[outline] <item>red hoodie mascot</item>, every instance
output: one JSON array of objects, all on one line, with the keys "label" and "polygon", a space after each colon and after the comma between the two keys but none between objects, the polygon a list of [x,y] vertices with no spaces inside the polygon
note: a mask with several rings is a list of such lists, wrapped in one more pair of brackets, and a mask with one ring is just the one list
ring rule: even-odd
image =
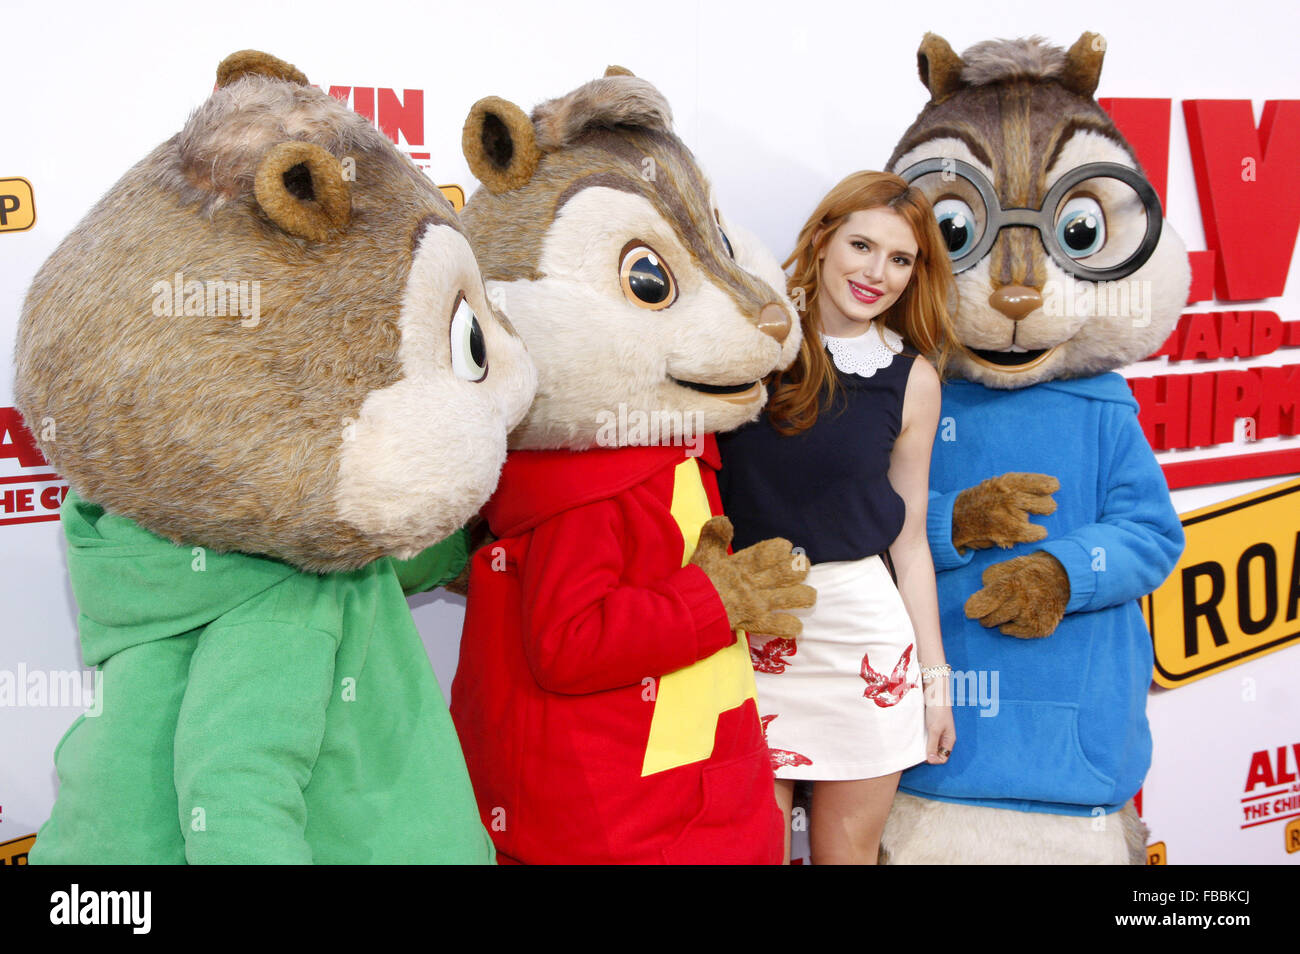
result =
[{"label": "red hoodie mascot", "polygon": [[730,555],[730,526],[720,514],[715,477],[718,461],[713,433],[752,420],[766,400],[761,378],[796,354],[799,334],[772,258],[724,222],[695,160],[671,130],[669,106],[651,84],[613,67],[606,76],[525,114],[496,97],[478,102],[467,120],[464,144],[471,168],[483,184],[463,212],[493,300],[515,325],[539,365],[539,397],[518,431],[497,492],[483,512],[497,541],[479,550],[471,567],[470,595],[452,706],[483,816],[502,860],[535,863],[776,863],[782,858],[783,833],[742,629],[794,636],[799,621],[776,611],[813,602],[787,541],[771,540]]}]

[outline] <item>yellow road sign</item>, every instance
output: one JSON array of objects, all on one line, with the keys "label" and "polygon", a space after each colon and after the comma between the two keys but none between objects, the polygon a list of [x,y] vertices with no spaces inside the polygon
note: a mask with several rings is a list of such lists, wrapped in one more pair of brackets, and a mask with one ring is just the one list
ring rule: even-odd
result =
[{"label": "yellow road sign", "polygon": [[1155,649],[1155,682],[1172,689],[1266,653],[1276,651],[1300,640],[1300,483],[1297,479],[1182,515],[1187,548],[1168,580],[1142,603]]},{"label": "yellow road sign", "polygon": [[0,178],[0,231],[21,231],[29,229],[34,225],[36,219],[32,186],[26,179],[19,177]]}]

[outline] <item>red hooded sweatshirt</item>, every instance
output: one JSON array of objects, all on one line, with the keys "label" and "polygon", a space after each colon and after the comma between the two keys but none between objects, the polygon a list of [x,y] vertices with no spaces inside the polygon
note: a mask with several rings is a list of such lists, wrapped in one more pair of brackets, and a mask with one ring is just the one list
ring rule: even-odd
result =
[{"label": "red hooded sweatshirt", "polygon": [[530,863],[779,863],[783,856],[783,818],[775,803],[773,773],[758,717],[747,641],[732,632],[719,596],[703,570],[689,564],[702,524],[721,511],[715,477],[719,463],[716,440],[709,434],[701,458],[673,446],[513,452],[506,461],[496,493],[483,511],[498,542],[480,549],[472,561],[471,588],[451,706],[483,820],[503,860]]}]

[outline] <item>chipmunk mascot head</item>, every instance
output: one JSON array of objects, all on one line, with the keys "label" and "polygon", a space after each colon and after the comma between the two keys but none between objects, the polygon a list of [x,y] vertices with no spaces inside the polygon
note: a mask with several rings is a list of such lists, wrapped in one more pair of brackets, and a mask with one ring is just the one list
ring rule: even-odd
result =
[{"label": "chipmunk mascot head", "polygon": [[273,56],[245,50],[220,64],[216,89],[179,132],[130,169],[53,253],[30,287],[18,335],[16,391],[21,412],[40,432],[40,447],[73,487],[62,513],[85,662],[102,670],[102,713],[74,724],[55,754],[62,788],[31,856],[43,862],[310,862],[483,861],[491,858],[452,725],[403,595],[456,575],[466,558],[462,524],[491,494],[505,456],[507,430],[522,418],[536,384],[522,341],[492,311],[463,228],[438,190],[371,125]]},{"label": "chipmunk mascot head", "polygon": [[532,862],[779,861],[784,837],[745,644],[736,629],[789,634],[799,621],[776,610],[812,601],[787,542],[774,540],[728,555],[730,528],[718,514],[716,433],[755,418],[767,397],[761,379],[796,355],[800,333],[775,259],[721,216],[706,178],[671,126],[670,107],[651,83],[613,67],[604,76],[526,114],[496,96],[476,103],[466,123],[463,148],[481,185],[463,213],[492,298],[518,329],[539,367],[538,398],[511,439],[512,451],[485,514],[498,541],[473,558],[467,615],[452,703],[483,816],[503,858]]},{"label": "chipmunk mascot head", "polygon": [[1142,855],[1144,832],[1129,806],[1149,767],[1151,744],[1145,709],[1153,651],[1135,600],[1158,587],[1176,563],[1184,540],[1162,475],[1137,423],[1137,405],[1116,369],[1147,356],[1168,336],[1186,299],[1190,277],[1185,251],[1125,140],[1094,100],[1105,43],[1086,32],[1068,52],[1034,39],[982,42],[958,57],[943,39],[927,33],[918,52],[919,73],[932,98],[895,148],[888,167],[927,192],[949,248],[959,296],[953,322],[964,351],[953,359],[932,464],[929,524],[959,740],[947,765],[908,769],[883,839],[883,850],[895,862],[1122,862]]}]

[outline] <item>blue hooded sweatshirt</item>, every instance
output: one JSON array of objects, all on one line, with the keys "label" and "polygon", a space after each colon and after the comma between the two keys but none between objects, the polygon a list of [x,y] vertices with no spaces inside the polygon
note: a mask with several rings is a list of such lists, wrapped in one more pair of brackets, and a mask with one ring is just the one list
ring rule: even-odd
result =
[{"label": "blue hooded sweatshirt", "polygon": [[[900,789],[921,797],[1013,809],[1077,815],[1116,811],[1137,792],[1150,765],[1151,740],[1145,709],[1153,662],[1152,645],[1137,600],[1161,585],[1182,553],[1183,533],[1164,478],[1137,421],[1137,403],[1121,375],[1108,373],[1090,378],[1044,382],[1024,389],[996,390],[965,381],[947,382],[931,468],[928,532],[936,573],[945,654],[954,671],[954,715],[958,742],[947,765],[922,764],[903,773]],[[965,602],[982,587],[981,575],[989,565],[1041,550],[1055,556],[1069,575],[1070,597],[1064,618],[1053,634],[1033,640],[1008,636],[964,615]],[[952,545],[952,512],[957,493],[987,478],[1010,472],[1046,473],[1060,479],[1054,514],[1032,518],[1049,532],[1042,542],[959,552]]]}]

